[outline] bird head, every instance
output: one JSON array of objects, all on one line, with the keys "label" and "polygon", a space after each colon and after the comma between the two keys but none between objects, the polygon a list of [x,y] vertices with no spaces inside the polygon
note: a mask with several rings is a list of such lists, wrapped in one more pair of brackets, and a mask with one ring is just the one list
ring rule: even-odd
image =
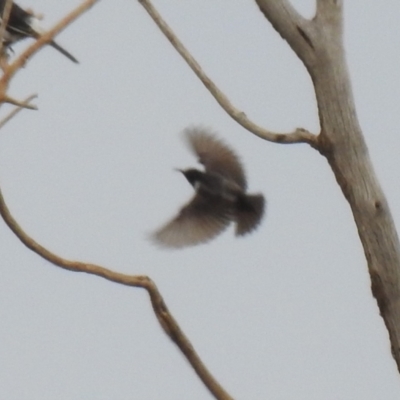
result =
[{"label": "bird head", "polygon": [[196,183],[197,183],[200,181],[203,174],[201,171],[191,168],[189,169],[175,169],[178,171],[182,173],[188,181],[193,187],[196,187]]}]

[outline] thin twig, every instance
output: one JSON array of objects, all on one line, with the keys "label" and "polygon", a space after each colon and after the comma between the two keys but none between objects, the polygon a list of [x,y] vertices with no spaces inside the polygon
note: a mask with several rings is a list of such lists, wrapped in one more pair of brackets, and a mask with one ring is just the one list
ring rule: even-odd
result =
[{"label": "thin twig", "polygon": [[0,121],[0,129],[16,115],[28,105],[33,99],[37,98],[37,94],[33,94],[26,98],[22,103],[22,105],[18,106],[15,108],[7,115],[1,120]]},{"label": "thin twig", "polygon": [[287,144],[298,143],[307,143],[316,147],[317,140],[317,136],[304,129],[300,128],[290,133],[275,133],[262,128],[249,119],[244,112],[234,107],[228,98],[205,73],[197,62],[181,42],[164,20],[149,0],[139,0],[140,4],[143,6],[150,16],[173,46],[183,58],[220,105],[232,118],[249,131],[261,138],[271,142]]},{"label": "thin twig", "polygon": [[37,110],[37,106],[35,105],[28,104],[24,101],[20,101],[6,95],[3,98],[2,102],[14,105],[20,108],[30,109],[31,110]]}]

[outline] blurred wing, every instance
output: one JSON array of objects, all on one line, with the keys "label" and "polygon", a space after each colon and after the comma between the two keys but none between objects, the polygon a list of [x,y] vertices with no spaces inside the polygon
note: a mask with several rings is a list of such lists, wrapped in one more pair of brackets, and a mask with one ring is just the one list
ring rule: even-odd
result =
[{"label": "blurred wing", "polygon": [[265,209],[265,200],[263,194],[257,194],[253,195],[247,195],[239,197],[238,201],[236,205],[236,236],[242,236],[247,234],[255,230],[259,225],[263,217]]},{"label": "blurred wing", "polygon": [[220,198],[212,198],[197,194],[187,205],[183,207],[175,218],[153,234],[152,238],[155,243],[164,247],[175,248],[181,248],[195,245],[209,241],[222,232],[230,224],[232,217],[232,209],[227,202]]},{"label": "blurred wing", "polygon": [[211,134],[205,129],[196,127],[198,128],[188,128],[184,131],[186,135],[191,148],[199,158],[199,160],[205,167],[206,171],[220,174],[226,178],[232,180],[240,186],[244,191],[246,188],[246,179],[243,167],[237,155],[227,146],[221,141]]}]

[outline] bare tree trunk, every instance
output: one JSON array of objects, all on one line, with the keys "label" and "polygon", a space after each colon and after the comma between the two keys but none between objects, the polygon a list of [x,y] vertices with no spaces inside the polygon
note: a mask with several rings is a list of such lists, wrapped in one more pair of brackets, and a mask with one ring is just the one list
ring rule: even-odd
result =
[{"label": "bare tree trunk", "polygon": [[343,1],[327,0],[318,0],[317,5],[317,12],[313,21],[306,21],[296,14],[290,5],[284,1],[264,0],[257,0],[259,7],[275,28],[290,45],[305,65],[312,78],[317,100],[321,129],[315,148],[326,157],[343,192],[351,207],[366,257],[371,278],[372,293],[377,300],[380,311],[389,332],[393,357],[400,372],[400,251],[399,240],[387,202],[375,174],[357,117],[345,56],[343,41]]}]

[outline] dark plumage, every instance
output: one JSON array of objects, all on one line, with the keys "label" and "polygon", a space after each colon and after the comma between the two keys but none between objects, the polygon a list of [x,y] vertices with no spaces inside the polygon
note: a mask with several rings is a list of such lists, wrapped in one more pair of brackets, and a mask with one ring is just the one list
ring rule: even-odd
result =
[{"label": "dark plumage", "polygon": [[246,191],[247,184],[243,168],[236,154],[228,147],[205,129],[197,128],[192,128],[185,131],[191,150],[198,156],[200,163],[204,165],[205,171],[193,169],[180,170],[196,191],[194,196],[180,211],[176,217],[152,235],[153,241],[162,246],[172,248],[181,248],[207,242],[222,232],[233,221],[236,225],[236,236],[242,236],[256,229],[262,218],[264,211],[264,198],[262,194],[248,195]]},{"label": "dark plumage", "polygon": [[[16,42],[25,38],[39,38],[43,31],[37,24],[37,19],[30,13],[24,10],[19,6],[13,2],[7,25],[3,40],[3,45],[8,48],[9,48]],[[54,41],[52,41],[48,44],[57,50],[72,61],[78,64],[78,60]],[[2,17],[6,1],[7,0],[0,0],[0,16]]]}]

